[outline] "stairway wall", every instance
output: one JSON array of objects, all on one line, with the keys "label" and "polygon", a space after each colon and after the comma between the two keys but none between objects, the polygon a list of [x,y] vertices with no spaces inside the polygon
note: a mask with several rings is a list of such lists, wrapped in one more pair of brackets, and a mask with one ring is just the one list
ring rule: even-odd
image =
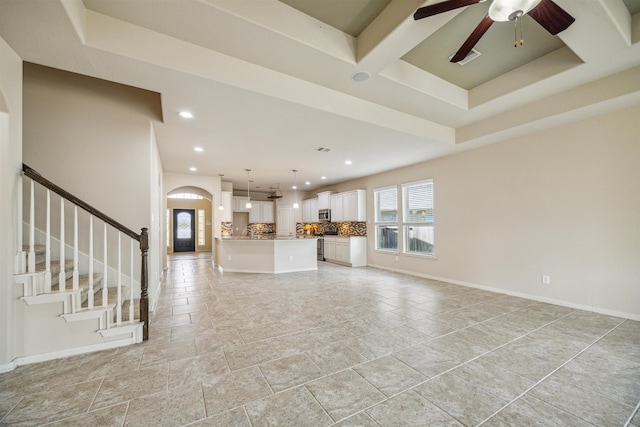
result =
[{"label": "stairway wall", "polygon": [[21,221],[18,209],[18,182],[21,178],[19,174],[22,162],[22,60],[0,37],[0,201],[0,237],[0,296],[0,372],[10,369],[17,354],[15,305],[15,288],[13,284],[14,260],[18,243],[18,232]]},{"label": "stairway wall", "polygon": [[[149,290],[156,289],[162,274],[161,260],[164,240],[164,193],[162,189],[162,167],[152,126],[162,121],[161,100],[157,93],[33,64],[25,63],[24,107],[25,113],[24,134],[24,162],[54,182],[111,217],[137,232],[143,227],[149,228],[150,244],[149,259]],[[116,258],[115,245],[109,245],[109,265],[114,268]],[[135,270],[139,272],[140,254],[136,244]],[[87,239],[80,239],[80,250],[87,252]],[[66,241],[71,242],[73,229],[66,228]],[[36,222],[41,229],[43,218],[36,217]],[[80,228],[84,226],[87,218],[80,218]],[[151,306],[158,295],[150,294]],[[52,218],[52,229],[58,229],[58,225]]]}]

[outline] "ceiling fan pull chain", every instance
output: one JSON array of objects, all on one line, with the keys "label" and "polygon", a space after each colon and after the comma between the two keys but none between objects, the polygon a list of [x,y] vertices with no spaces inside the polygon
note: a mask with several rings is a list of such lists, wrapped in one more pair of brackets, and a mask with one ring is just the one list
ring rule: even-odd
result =
[{"label": "ceiling fan pull chain", "polygon": [[523,45],[524,41],[523,39],[522,20],[520,16],[515,16],[514,21],[514,47],[518,47],[518,26],[520,29],[520,45]]}]

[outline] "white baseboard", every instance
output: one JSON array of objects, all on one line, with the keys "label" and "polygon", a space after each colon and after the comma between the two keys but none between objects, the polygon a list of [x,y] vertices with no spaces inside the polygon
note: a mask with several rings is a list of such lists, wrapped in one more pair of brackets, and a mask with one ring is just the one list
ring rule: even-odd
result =
[{"label": "white baseboard", "polygon": [[19,366],[42,362],[73,356],[121,347],[135,344],[134,338],[129,337],[129,338],[81,347],[63,350],[36,355],[19,357],[7,364],[0,365],[0,373],[8,372],[13,370]]},{"label": "white baseboard", "polygon": [[633,320],[640,321],[640,315],[586,305],[534,295],[506,290],[483,285],[425,274],[373,264],[369,264],[366,266],[383,270],[391,271],[416,277],[420,277],[473,288],[494,292],[527,299],[561,306],[576,309],[617,317]]}]

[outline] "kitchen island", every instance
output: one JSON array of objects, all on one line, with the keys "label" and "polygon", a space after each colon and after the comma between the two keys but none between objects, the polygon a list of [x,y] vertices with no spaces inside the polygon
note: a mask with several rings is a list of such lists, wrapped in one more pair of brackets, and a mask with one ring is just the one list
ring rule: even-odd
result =
[{"label": "kitchen island", "polygon": [[301,238],[266,238],[265,237],[230,237],[216,238],[216,264],[226,272],[265,273],[277,274],[282,273],[317,270],[317,239],[313,237]]}]

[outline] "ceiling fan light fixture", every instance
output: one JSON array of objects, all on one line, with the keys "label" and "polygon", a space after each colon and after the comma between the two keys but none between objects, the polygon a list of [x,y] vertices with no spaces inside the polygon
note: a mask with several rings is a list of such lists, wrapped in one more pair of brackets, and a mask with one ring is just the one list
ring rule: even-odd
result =
[{"label": "ceiling fan light fixture", "polygon": [[488,15],[493,21],[502,22],[513,20],[513,17],[518,16],[522,16],[526,14],[538,4],[542,0],[493,0],[489,8]]}]

